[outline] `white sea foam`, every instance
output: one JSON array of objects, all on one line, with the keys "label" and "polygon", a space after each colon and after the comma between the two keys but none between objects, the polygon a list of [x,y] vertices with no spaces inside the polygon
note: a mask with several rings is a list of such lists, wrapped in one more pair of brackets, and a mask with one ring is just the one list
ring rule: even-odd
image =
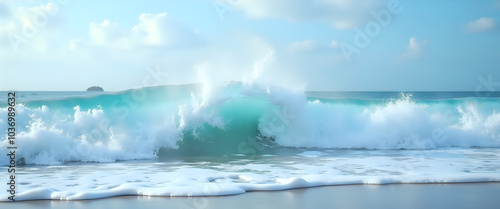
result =
[{"label": "white sea foam", "polygon": [[[259,128],[263,136],[275,139],[278,144],[291,147],[345,148],[390,149],[430,149],[442,147],[500,147],[500,119],[494,108],[500,108],[498,103],[492,107],[478,108],[474,103],[470,103],[438,105],[414,102],[408,94],[397,100],[391,100],[383,104],[371,105],[364,105],[320,102],[316,100],[298,105],[294,95],[288,99],[294,102],[287,102],[287,99],[281,99],[282,103],[277,103],[281,111],[268,111],[260,118]],[[287,103],[294,103],[293,108],[288,108]]]},{"label": "white sea foam", "polygon": [[[65,161],[79,161],[112,162],[118,160],[147,159],[156,158],[154,151],[161,147],[176,147],[175,142],[179,140],[179,132],[171,123],[155,124],[146,128],[136,127],[136,129],[130,130],[108,126],[102,126],[102,121],[111,121],[105,115],[103,110],[97,109],[82,111],[78,105],[74,109],[74,115],[61,115],[57,113],[50,115],[51,109],[45,106],[34,109],[28,108],[21,104],[17,106],[17,133],[15,141],[18,148],[16,157],[28,164],[58,164]],[[8,140],[2,140],[0,146],[4,149],[9,146]],[[7,157],[2,155],[1,160],[2,164],[7,164]],[[6,112],[5,107],[0,112]]]},{"label": "white sea foam", "polygon": [[[295,155],[289,156],[285,155],[269,156],[256,160],[226,157],[223,162],[202,157],[190,158],[189,162],[168,160],[154,161],[138,161],[107,163],[76,163],[54,166],[36,166],[19,168],[17,191],[16,200],[52,199],[61,200],[93,199],[124,195],[163,196],[204,196],[238,194],[251,191],[268,191],[327,185],[365,184],[412,183],[492,182],[500,180],[500,149],[443,149],[443,150],[331,150],[314,151],[315,155],[320,154],[320,158],[310,158],[311,151],[307,156]],[[0,195],[3,201],[7,201],[6,192]],[[0,189],[5,190],[6,184],[1,184]]]},{"label": "white sea foam", "polygon": [[[188,133],[201,141],[206,140],[209,135],[212,143],[223,143],[216,140],[224,137],[224,133],[233,130],[241,130],[240,134],[232,132],[230,138],[242,141],[251,138],[261,137],[265,141],[273,140],[279,145],[287,147],[346,148],[381,149],[431,149],[447,147],[500,147],[500,115],[494,111],[500,108],[499,99],[479,99],[433,100],[429,102],[413,101],[411,95],[402,95],[399,99],[380,102],[321,100],[308,100],[303,92],[271,86],[262,86],[258,84],[238,85],[233,84],[225,86],[207,87],[198,91],[187,89],[180,91],[189,93],[175,97],[161,93],[173,87],[157,87],[147,90],[156,96],[152,99],[129,104],[125,112],[114,104],[126,98],[133,98],[134,91],[123,92],[119,94],[92,97],[76,100],[67,99],[48,101],[30,102],[16,106],[18,159],[23,159],[26,164],[57,164],[69,161],[98,162],[111,162],[119,160],[148,159],[156,158],[161,148],[177,149]],[[2,135],[0,145],[2,151],[9,146],[6,135]],[[9,162],[6,155],[0,155],[0,164],[6,166]],[[4,118],[0,118],[0,130],[6,130],[7,124]],[[3,107],[0,111],[0,115],[7,115],[7,108]],[[73,106],[75,100],[82,104]],[[198,149],[211,149],[203,146]],[[232,123],[240,120],[239,124]]]}]

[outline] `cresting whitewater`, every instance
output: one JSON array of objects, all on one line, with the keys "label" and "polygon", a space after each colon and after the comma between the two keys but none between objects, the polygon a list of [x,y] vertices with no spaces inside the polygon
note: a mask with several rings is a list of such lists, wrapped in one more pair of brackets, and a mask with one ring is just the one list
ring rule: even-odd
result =
[{"label": "cresting whitewater", "polygon": [[[50,199],[90,199],[122,195],[183,196],[236,194],[256,190],[275,190],[324,185],[353,184],[478,182],[476,181],[500,181],[500,163],[499,159],[500,135],[500,99],[496,97],[478,97],[467,94],[421,96],[367,93],[368,97],[361,97],[351,94],[344,97],[333,97],[327,93],[305,93],[272,86],[231,82],[225,84],[208,86],[200,84],[150,87],[120,92],[65,96],[55,94],[29,93],[17,106],[17,160],[22,167],[18,168],[21,183],[15,200]],[[7,115],[6,104],[0,102],[0,115]],[[0,164],[6,166],[10,163],[6,155],[1,155]],[[3,134],[0,148],[6,152],[8,145]],[[4,118],[0,118],[0,130],[6,130],[7,125]]]}]

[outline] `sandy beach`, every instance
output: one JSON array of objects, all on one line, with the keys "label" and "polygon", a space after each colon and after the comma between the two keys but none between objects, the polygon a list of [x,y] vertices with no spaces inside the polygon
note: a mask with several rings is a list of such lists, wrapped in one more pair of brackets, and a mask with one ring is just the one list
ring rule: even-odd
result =
[{"label": "sandy beach", "polygon": [[195,208],[199,209],[250,208],[295,208],[299,209],[312,208],[404,208],[498,208],[500,201],[498,197],[500,193],[500,183],[463,183],[459,184],[401,184],[379,185],[360,185],[330,186],[270,192],[249,192],[239,195],[208,197],[148,197],[126,196],[94,200],[72,201],[51,201],[47,200],[10,203],[0,203],[1,208],[7,207],[13,209],[20,208],[126,208],[173,208],[186,209]]}]

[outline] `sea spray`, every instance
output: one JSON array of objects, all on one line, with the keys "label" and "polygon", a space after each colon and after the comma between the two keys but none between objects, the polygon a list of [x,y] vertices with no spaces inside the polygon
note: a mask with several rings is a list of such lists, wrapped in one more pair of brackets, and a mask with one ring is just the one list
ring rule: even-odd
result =
[{"label": "sea spray", "polygon": [[[405,93],[393,99],[330,98],[309,96],[304,93],[275,86],[232,82],[215,87],[198,85],[148,87],[141,90],[147,93],[143,100],[128,104],[124,103],[137,89],[114,93],[59,98],[28,100],[19,104],[17,111],[19,153],[17,157],[27,164],[58,164],[71,161],[94,162],[111,162],[119,160],[151,159],[163,156],[188,155],[212,155],[241,154],[245,144],[257,144],[267,148],[253,149],[272,154],[273,148],[266,145],[282,147],[302,147],[360,149],[431,149],[451,147],[500,147],[500,117],[496,110],[500,108],[500,99],[474,97],[418,100]],[[3,134],[0,146],[4,150],[8,145]],[[7,165],[9,160],[5,156],[0,158],[0,164]],[[6,115],[7,108],[1,107],[0,114]],[[6,123],[2,121],[0,129],[6,129]]]}]

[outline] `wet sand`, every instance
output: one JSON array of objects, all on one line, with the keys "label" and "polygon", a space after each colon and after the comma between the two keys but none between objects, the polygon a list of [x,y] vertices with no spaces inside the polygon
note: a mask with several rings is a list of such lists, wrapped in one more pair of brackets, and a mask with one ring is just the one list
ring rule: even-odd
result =
[{"label": "wet sand", "polygon": [[72,208],[76,209],[83,208],[121,208],[125,209],[146,208],[213,209],[238,208],[295,208],[299,209],[344,208],[450,208],[500,208],[500,183],[463,183],[461,184],[401,184],[379,185],[360,185],[330,186],[267,192],[249,192],[240,195],[208,197],[150,197],[126,196],[101,199],[74,201],[55,201],[51,200],[17,202],[13,203],[0,203],[0,208]]}]

